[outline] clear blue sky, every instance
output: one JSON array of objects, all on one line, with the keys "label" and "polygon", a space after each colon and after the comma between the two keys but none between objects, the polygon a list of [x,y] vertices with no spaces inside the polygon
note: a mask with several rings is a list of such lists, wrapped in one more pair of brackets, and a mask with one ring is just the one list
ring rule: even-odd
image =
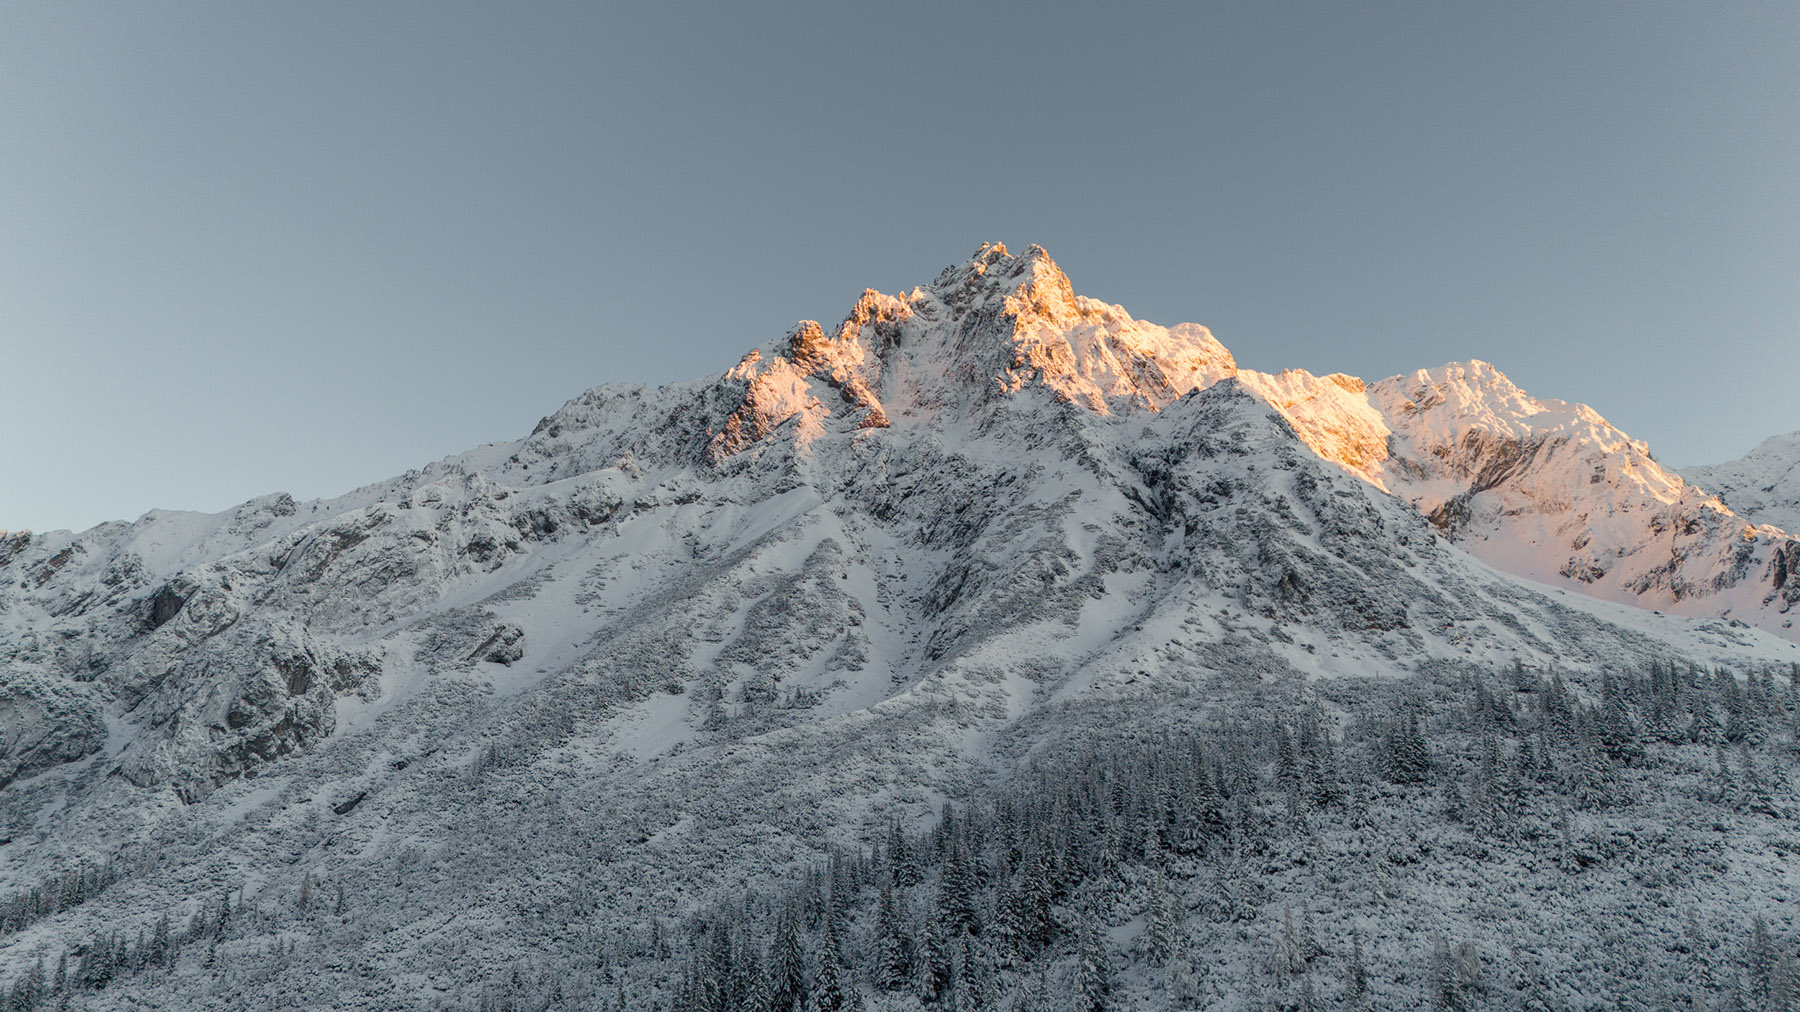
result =
[{"label": "clear blue sky", "polygon": [[865,286],[894,291],[925,282],[987,240],[1045,245],[1083,291],[1159,323],[1203,322],[1248,366],[1385,375],[1472,356],[1492,360],[1534,394],[1587,401],[1674,464],[1726,459],[1800,423],[1800,4],[1091,4],[862,4],[0,3],[0,529],[78,527],[159,507],[217,510],[266,491],[330,495],[486,441],[518,437],[567,398],[604,381],[667,381],[716,371],[801,317],[836,321]]}]

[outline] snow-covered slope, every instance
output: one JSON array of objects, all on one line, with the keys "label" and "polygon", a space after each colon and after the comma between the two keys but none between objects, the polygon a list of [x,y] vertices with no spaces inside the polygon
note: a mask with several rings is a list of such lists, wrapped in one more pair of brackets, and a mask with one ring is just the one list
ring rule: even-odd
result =
[{"label": "snow-covered slope", "polygon": [[[1783,534],[1746,525],[1669,474],[1586,408],[1534,402],[1481,364],[1384,381],[1245,373],[1203,327],[1158,327],[1078,295],[1044,252],[991,246],[902,297],[866,293],[835,329],[805,322],[720,375],[665,388],[599,387],[567,403],[520,441],[490,445],[326,502],[268,496],[216,517],[153,512],[135,523],[0,540],[0,880],[23,888],[104,856],[131,870],[101,896],[0,940],[0,957],[198,909],[198,896],[241,887],[240,903],[272,903],[317,878],[375,897],[425,875],[433,885],[395,898],[331,981],[341,995],[368,997],[375,981],[410,981],[392,1007],[425,1007],[504,965],[521,943],[552,953],[579,951],[559,904],[627,919],[651,909],[672,913],[798,859],[794,842],[823,827],[850,837],[967,791],[1000,764],[993,743],[1047,732],[1065,707],[1176,694],[1209,678],[1380,676],[1463,661],[1584,672],[1672,657],[1737,664],[1800,660],[1800,645],[1716,618],[1721,612],[1781,631]],[[174,979],[140,981],[152,1004],[182,992]],[[278,965],[248,988],[264,997],[285,985]]]},{"label": "snow-covered slope", "polygon": [[1684,477],[1716,494],[1736,513],[1755,523],[1767,524],[1791,531],[1800,530],[1800,431],[1768,438],[1742,458],[1718,464],[1689,467],[1682,470]]}]

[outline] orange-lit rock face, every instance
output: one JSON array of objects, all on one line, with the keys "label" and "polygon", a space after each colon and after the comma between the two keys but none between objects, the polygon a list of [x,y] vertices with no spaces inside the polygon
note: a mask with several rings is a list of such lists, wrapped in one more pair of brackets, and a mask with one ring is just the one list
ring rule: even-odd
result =
[{"label": "orange-lit rock face", "polygon": [[772,434],[785,422],[799,417],[797,436],[806,440],[825,430],[833,419],[846,418],[858,429],[885,427],[890,423],[874,389],[881,379],[881,349],[894,347],[899,341],[900,327],[912,314],[902,300],[867,290],[831,338],[816,321],[800,321],[779,346],[779,351],[752,350],[725,378],[744,383],[742,401],[713,435],[708,451],[717,462]]},{"label": "orange-lit rock face", "polygon": [[1067,277],[1039,246],[1014,257],[999,243],[982,247],[969,261],[946,270],[934,284],[897,296],[866,290],[832,334],[812,321],[803,321],[783,340],[749,355],[727,378],[744,384],[742,401],[717,430],[710,447],[716,461],[774,433],[785,422],[801,415],[799,431],[884,428],[899,418],[984,410],[998,400],[1035,388],[1103,415],[1136,410],[1158,410],[1183,394],[1236,373],[1231,356],[1203,327],[1187,324],[1169,329],[1135,320],[1118,307],[1075,295]]},{"label": "orange-lit rock face", "polygon": [[1364,381],[1340,373],[1318,378],[1303,370],[1287,370],[1275,375],[1245,370],[1239,373],[1240,381],[1272,403],[1317,455],[1385,489],[1382,470],[1388,455],[1388,441],[1391,431],[1382,416],[1368,401]]}]

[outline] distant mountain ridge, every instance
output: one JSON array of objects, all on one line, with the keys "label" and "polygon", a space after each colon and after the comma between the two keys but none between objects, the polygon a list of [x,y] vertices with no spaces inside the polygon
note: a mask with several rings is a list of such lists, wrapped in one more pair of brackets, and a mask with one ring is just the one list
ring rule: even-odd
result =
[{"label": "distant mountain ridge", "polygon": [[1738,514],[1753,522],[1772,525],[1789,531],[1800,530],[1800,431],[1770,437],[1742,458],[1722,463],[1684,468],[1681,473],[1690,481],[1714,491]]}]

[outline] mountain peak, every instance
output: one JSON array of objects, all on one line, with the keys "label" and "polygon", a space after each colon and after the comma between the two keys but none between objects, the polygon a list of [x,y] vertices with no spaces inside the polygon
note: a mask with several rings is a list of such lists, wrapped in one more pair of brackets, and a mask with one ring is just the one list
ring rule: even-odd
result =
[{"label": "mountain peak", "polygon": [[1022,313],[1056,317],[1080,316],[1080,309],[1068,277],[1041,246],[1031,244],[1022,254],[1012,255],[1002,243],[983,243],[968,260],[945,269],[930,287],[932,294],[953,306],[976,306],[997,295],[1004,300],[1005,310],[1015,315]]},{"label": "mountain peak", "polygon": [[1077,404],[1101,415],[1161,408],[1186,392],[1236,374],[1235,361],[1205,328],[1188,323],[1166,328],[1132,319],[1122,308],[1076,295],[1067,276],[1042,247],[1033,244],[1016,256],[1001,243],[987,243],[965,261],[944,270],[932,284],[898,296],[866,290],[834,330],[803,320],[783,337],[752,352],[722,380],[738,386],[738,405],[709,438],[709,452],[715,462],[745,449],[799,417],[793,436],[802,442],[831,429],[885,427],[902,419],[976,414],[1028,390],[1046,391],[1057,401]]}]

